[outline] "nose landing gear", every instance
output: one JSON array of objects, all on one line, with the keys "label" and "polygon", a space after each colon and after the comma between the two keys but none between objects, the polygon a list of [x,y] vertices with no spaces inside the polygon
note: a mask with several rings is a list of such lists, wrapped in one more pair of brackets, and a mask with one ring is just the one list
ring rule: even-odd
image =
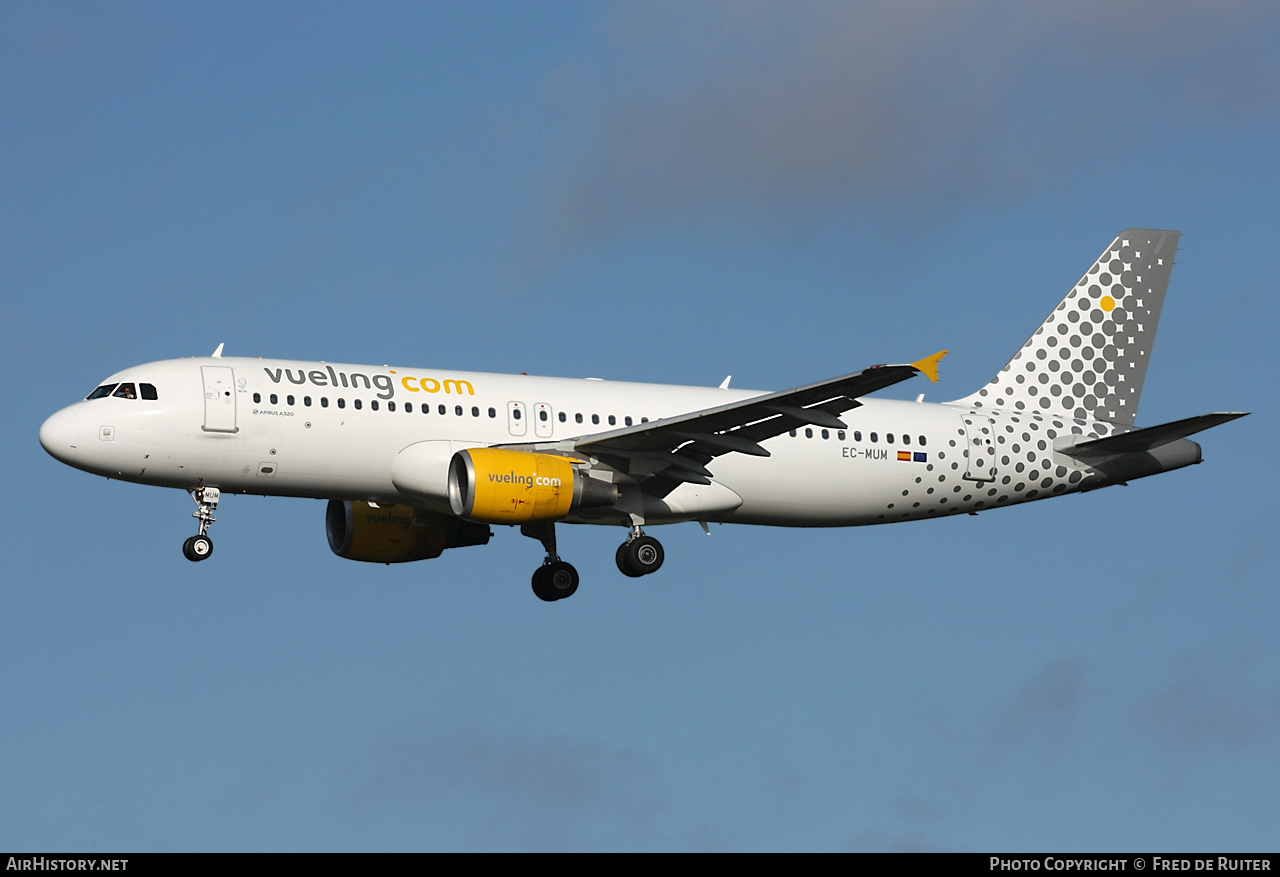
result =
[{"label": "nose landing gear", "polygon": [[215,518],[213,514],[220,499],[220,489],[211,487],[201,487],[189,492],[197,506],[197,511],[192,513],[199,521],[199,533],[187,539],[183,545],[183,554],[189,561],[198,562],[210,556],[213,550],[213,543],[207,532]]}]

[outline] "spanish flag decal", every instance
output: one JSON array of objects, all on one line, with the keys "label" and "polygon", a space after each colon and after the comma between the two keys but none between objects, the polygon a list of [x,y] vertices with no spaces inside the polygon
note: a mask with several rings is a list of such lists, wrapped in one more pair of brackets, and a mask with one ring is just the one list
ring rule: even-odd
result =
[{"label": "spanish flag decal", "polygon": [[909,462],[912,461],[912,453],[908,451],[897,451],[897,461],[905,461]]}]

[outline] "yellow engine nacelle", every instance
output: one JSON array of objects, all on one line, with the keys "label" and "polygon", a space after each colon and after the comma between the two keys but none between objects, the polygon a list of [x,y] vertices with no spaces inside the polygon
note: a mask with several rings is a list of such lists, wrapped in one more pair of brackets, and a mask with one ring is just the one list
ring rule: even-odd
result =
[{"label": "yellow engine nacelle", "polygon": [[570,458],[549,454],[484,448],[462,450],[453,456],[449,469],[448,490],[451,506],[455,514],[467,519],[489,523],[515,524],[533,520],[554,520],[562,518],[577,509],[610,506],[618,500],[617,486],[584,475],[573,466]]},{"label": "yellow engine nacelle", "polygon": [[371,562],[390,563],[413,561],[438,557],[447,548],[486,544],[492,535],[488,526],[468,522],[402,505],[373,505],[368,502],[329,500],[326,516],[326,531],[330,546],[335,554],[348,559]]}]

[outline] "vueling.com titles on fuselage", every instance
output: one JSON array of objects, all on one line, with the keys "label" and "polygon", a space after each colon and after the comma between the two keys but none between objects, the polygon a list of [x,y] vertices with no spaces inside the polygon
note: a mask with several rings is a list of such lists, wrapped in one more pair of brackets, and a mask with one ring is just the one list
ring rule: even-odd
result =
[{"label": "vueling.com titles on fuselage", "polygon": [[[388,374],[369,375],[357,372],[350,373],[337,371],[330,365],[320,369],[263,368],[264,372],[273,383],[280,384],[284,381],[298,385],[308,384],[319,387],[378,390],[377,397],[383,399],[392,399],[395,395],[395,370],[388,370]],[[447,395],[475,395],[475,390],[470,381],[463,379],[443,379],[405,375],[399,377],[399,384],[408,392],[443,393]]]}]

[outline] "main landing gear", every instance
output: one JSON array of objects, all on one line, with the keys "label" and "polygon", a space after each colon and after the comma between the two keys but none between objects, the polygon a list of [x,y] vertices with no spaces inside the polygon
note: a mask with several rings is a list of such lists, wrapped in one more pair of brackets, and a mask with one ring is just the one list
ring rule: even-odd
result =
[{"label": "main landing gear", "polygon": [[556,549],[554,523],[549,522],[525,523],[520,528],[523,535],[539,540],[546,551],[546,557],[542,565],[532,575],[532,588],[536,596],[545,601],[550,602],[569,597],[577,590],[579,583],[579,574],[572,565],[559,559]]},{"label": "main landing gear", "polygon": [[615,558],[619,570],[628,577],[636,578],[656,572],[662,565],[665,557],[663,548],[658,540],[650,536],[645,536],[640,525],[634,525],[631,529],[628,539],[618,547]]},{"label": "main landing gear", "polygon": [[[560,559],[556,550],[555,524],[551,522],[534,522],[521,525],[521,534],[540,541],[546,551],[546,558],[532,576],[532,588],[536,596],[545,601],[552,602],[572,595],[578,589],[579,577],[577,570],[570,564]],[[641,525],[634,524],[627,540],[617,549],[616,558],[618,568],[627,576],[636,578],[656,572],[664,563],[664,550],[658,540],[644,534]]]},{"label": "main landing gear", "polygon": [[203,560],[210,556],[213,550],[212,540],[207,534],[208,529],[215,520],[214,514],[220,498],[220,489],[211,487],[201,487],[189,492],[196,504],[198,510],[192,514],[199,520],[199,533],[187,539],[183,545],[183,554],[189,560],[194,562]]}]

